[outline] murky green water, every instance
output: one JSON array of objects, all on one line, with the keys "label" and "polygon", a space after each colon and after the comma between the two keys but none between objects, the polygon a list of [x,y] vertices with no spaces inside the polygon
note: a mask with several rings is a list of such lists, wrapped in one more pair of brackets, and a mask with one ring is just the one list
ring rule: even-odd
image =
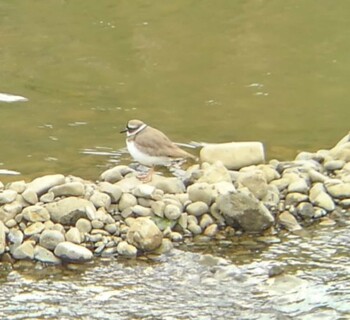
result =
[{"label": "murky green water", "polygon": [[104,167],[116,161],[129,162],[128,156],[120,158],[118,151],[125,145],[124,138],[119,132],[129,118],[140,118],[165,131],[173,140],[181,142],[199,141],[214,142],[256,140],[264,141],[268,158],[291,159],[298,150],[314,150],[330,147],[349,130],[348,123],[349,108],[348,77],[350,67],[349,44],[350,21],[348,15],[350,2],[276,0],[226,1],[116,1],[112,0],[40,1],[0,1],[0,92],[22,95],[29,98],[29,102],[8,104],[0,102],[0,126],[1,169],[19,170],[25,179],[52,172],[80,175],[86,178],[96,179]]},{"label": "murky green water", "polygon": [[[349,130],[349,117],[350,21],[348,16],[350,2],[318,0],[184,1],[133,1],[93,0],[57,1],[0,1],[0,92],[26,96],[30,101],[18,103],[0,103],[0,169],[10,169],[23,173],[18,177],[1,177],[2,181],[31,178],[48,173],[63,173],[96,179],[105,168],[117,162],[130,163],[128,155],[120,151],[124,146],[124,137],[118,133],[129,118],[139,118],[165,131],[173,140],[181,142],[199,141],[212,142],[258,140],[265,143],[268,158],[290,159],[300,150],[314,150],[330,147]],[[349,228],[337,226],[330,229],[309,230],[306,236],[282,236],[280,242],[268,245],[251,238],[240,244],[225,243],[186,247],[191,252],[180,251],[154,262],[108,261],[97,260],[94,264],[67,268],[50,267],[43,270],[32,265],[8,267],[0,264],[0,317],[6,319],[276,319],[348,319],[350,315],[349,258]],[[285,275],[297,278],[272,284],[267,272],[272,265],[283,266]],[[202,255],[208,252],[226,258],[227,265],[207,265]]]}]

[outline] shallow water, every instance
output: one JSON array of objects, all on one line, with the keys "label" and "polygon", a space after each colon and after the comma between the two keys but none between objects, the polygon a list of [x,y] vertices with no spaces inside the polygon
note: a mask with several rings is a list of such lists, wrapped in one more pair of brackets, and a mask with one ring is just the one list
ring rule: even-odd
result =
[{"label": "shallow water", "polygon": [[291,0],[197,2],[181,1],[124,1],[102,0],[50,1],[15,0],[0,2],[0,19],[2,46],[0,52],[0,92],[24,96],[29,102],[0,103],[0,168],[18,171],[23,174],[17,178],[31,178],[48,173],[74,174],[85,178],[96,179],[104,168],[116,162],[130,163],[130,158],[119,150],[125,146],[124,137],[118,133],[129,118],[140,118],[164,131],[175,141],[187,143],[191,141],[219,142],[257,140],[265,143],[268,158],[291,159],[299,150],[312,151],[330,147],[349,131],[348,120],[349,111],[348,72],[350,66],[348,34],[350,29],[348,14],[350,3],[344,2],[334,4],[324,0],[295,1]]},{"label": "shallow water", "polygon": [[[350,245],[348,240],[349,226],[336,226],[334,227],[316,227],[307,229],[300,235],[286,233],[277,238],[266,238],[246,236],[238,237],[233,242],[225,241],[221,243],[199,243],[184,250],[175,249],[170,254],[146,260],[110,260],[96,259],[93,263],[85,265],[69,265],[62,267],[47,267],[43,269],[40,265],[35,266],[31,263],[17,263],[12,267],[8,265],[0,265],[1,282],[0,305],[0,317],[5,319],[208,319],[328,319],[350,319],[350,262],[348,256]],[[282,273],[274,277],[268,276],[273,268],[278,268]]]}]

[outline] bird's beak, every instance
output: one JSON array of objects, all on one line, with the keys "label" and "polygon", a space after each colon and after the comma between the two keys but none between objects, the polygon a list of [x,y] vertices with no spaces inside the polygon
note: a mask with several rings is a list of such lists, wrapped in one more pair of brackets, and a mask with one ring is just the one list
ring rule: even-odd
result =
[{"label": "bird's beak", "polygon": [[128,129],[126,127],[124,130],[120,131],[120,133],[124,133],[128,131]]}]

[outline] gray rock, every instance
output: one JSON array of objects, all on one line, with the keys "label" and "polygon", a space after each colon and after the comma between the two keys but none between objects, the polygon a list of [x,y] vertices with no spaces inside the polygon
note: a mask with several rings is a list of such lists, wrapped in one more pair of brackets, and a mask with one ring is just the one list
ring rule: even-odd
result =
[{"label": "gray rock", "polygon": [[11,229],[8,234],[8,239],[11,243],[17,247],[19,245],[23,242],[24,236],[21,230],[15,229]]},{"label": "gray rock", "polygon": [[251,194],[240,191],[236,193],[218,196],[216,202],[220,211],[222,212],[225,218],[228,225],[233,226],[237,223],[246,231],[257,232],[263,231],[273,225],[274,221],[274,218],[266,207],[260,202]]},{"label": "gray rock", "polygon": [[165,206],[164,211],[164,215],[167,219],[172,220],[176,220],[181,216],[182,212],[178,206],[171,204],[169,204]]},{"label": "gray rock", "polygon": [[27,221],[34,222],[44,222],[49,220],[50,219],[50,215],[47,209],[41,206],[37,205],[32,205],[34,206],[30,206],[23,209],[23,216]]},{"label": "gray rock", "polygon": [[217,161],[212,164],[206,163],[202,163],[202,174],[200,178],[198,179],[197,183],[206,183],[213,184],[221,182],[232,182],[232,181],[230,173],[225,166],[221,161]]},{"label": "gray rock", "polygon": [[265,157],[263,144],[260,142],[230,142],[232,143],[210,144],[206,145],[201,149],[200,154],[200,158],[202,162],[214,163],[219,160],[224,164],[226,168],[234,170],[251,165],[265,163]]},{"label": "gray rock", "polygon": [[[23,193],[26,188],[26,184],[24,180],[19,181],[11,182],[8,187],[8,189],[13,190],[17,192],[19,194]],[[0,189],[1,191],[1,187]]]},{"label": "gray rock", "polygon": [[44,230],[40,236],[39,242],[41,246],[45,248],[50,250],[54,250],[58,244],[65,241],[65,237],[64,236],[60,231],[56,230]]},{"label": "gray rock", "polygon": [[52,222],[60,223],[64,225],[74,225],[81,218],[85,218],[94,216],[96,212],[94,205],[90,201],[83,199],[72,197],[68,197],[53,203],[49,203],[45,205],[50,214]]},{"label": "gray rock", "polygon": [[133,213],[137,216],[142,217],[152,216],[152,212],[150,208],[148,208],[138,205],[136,205],[131,208]]},{"label": "gray rock", "polygon": [[5,251],[6,245],[6,241],[5,226],[1,220],[0,223],[0,257]]},{"label": "gray rock", "polygon": [[278,207],[278,205],[280,202],[280,195],[279,191],[277,187],[273,185],[268,185],[267,192],[267,193],[263,199],[262,198],[262,203],[263,201],[264,205],[270,208],[274,207]]},{"label": "gray rock", "polygon": [[17,196],[17,192],[13,190],[5,190],[1,192],[0,193],[0,204],[4,204],[13,202],[16,198]]},{"label": "gray rock", "polygon": [[121,197],[123,190],[122,192],[122,188],[116,185],[112,184],[108,182],[101,182],[98,187],[101,192],[108,194],[111,199],[111,203],[116,204],[114,203],[118,203],[118,202]]},{"label": "gray rock", "polygon": [[39,234],[45,229],[45,225],[41,222],[36,222],[25,228],[24,233],[26,236],[30,236],[35,234]]},{"label": "gray rock", "polygon": [[187,188],[187,192],[188,194],[189,200],[193,202],[200,201],[205,202],[209,207],[214,200],[214,196],[215,197],[212,185],[211,185],[207,183],[195,183]]},{"label": "gray rock", "polygon": [[248,188],[257,199],[262,200],[267,194],[268,185],[265,176],[262,171],[258,170],[251,170],[249,171],[240,173],[237,180],[237,183],[244,186]]},{"label": "gray rock", "polygon": [[147,184],[141,184],[137,186],[136,186],[134,190],[133,191],[133,195],[137,197],[141,197],[143,198],[157,200],[161,200],[163,193],[161,190],[157,190],[155,187],[155,186]]},{"label": "gray rock", "polygon": [[115,183],[123,179],[128,173],[134,172],[136,171],[127,166],[123,165],[119,165],[115,167],[107,170],[101,174],[100,179],[111,183]]},{"label": "gray rock", "polygon": [[54,251],[55,255],[63,260],[67,261],[76,262],[83,262],[91,260],[93,258],[93,254],[91,251],[84,247],[70,242],[64,241],[66,242],[62,242],[57,245]]},{"label": "gray rock", "polygon": [[79,229],[75,227],[72,227],[67,231],[65,235],[66,241],[72,242],[73,243],[80,244],[82,241],[81,235]]},{"label": "gray rock", "polygon": [[35,259],[44,263],[49,264],[60,264],[61,262],[61,260],[55,256],[52,252],[43,247],[39,246],[41,245],[36,245],[34,249],[34,259]]},{"label": "gray rock", "polygon": [[84,218],[80,218],[76,223],[76,228],[82,233],[88,233],[92,230],[92,226],[90,220]]},{"label": "gray rock", "polygon": [[197,201],[187,206],[186,210],[190,215],[199,216],[203,215],[205,213],[209,212],[209,208],[207,204],[205,202],[199,201]]},{"label": "gray rock", "polygon": [[328,193],[333,197],[339,199],[343,199],[350,198],[350,183],[346,183],[328,184],[326,182],[325,186]]},{"label": "gray rock", "polygon": [[299,179],[289,184],[288,188],[288,192],[291,193],[298,193],[307,194],[309,190],[309,187],[307,183],[304,179]]},{"label": "gray rock", "polygon": [[278,218],[280,224],[288,230],[290,231],[294,231],[301,230],[302,228],[293,215],[288,212],[289,211],[285,211],[281,213]]},{"label": "gray rock", "polygon": [[12,254],[13,258],[20,260],[27,259],[34,259],[34,249],[33,242],[31,241],[26,241],[23,243],[15,248]]},{"label": "gray rock", "polygon": [[161,190],[165,193],[173,194],[184,193],[186,189],[184,183],[179,179],[175,177],[165,177],[157,175],[154,175],[151,182],[149,182],[149,184]]},{"label": "gray rock", "polygon": [[35,192],[40,196],[47,192],[49,189],[57,185],[60,185],[65,183],[65,177],[61,174],[57,174],[53,175],[48,175],[41,177],[35,179],[27,185],[27,189],[29,189]]},{"label": "gray rock", "polygon": [[97,191],[95,191],[90,198],[90,200],[94,205],[97,208],[103,207],[103,208],[107,209],[110,207],[111,203],[111,199],[109,195],[108,194]]},{"label": "gray rock", "polygon": [[297,211],[298,215],[305,219],[309,219],[311,218],[315,215],[315,211],[314,208],[311,203],[307,202],[301,202],[297,207]]},{"label": "gray rock", "polygon": [[54,197],[69,196],[84,196],[85,190],[83,183],[79,182],[70,182],[61,185],[52,187],[52,188],[48,191],[53,193]]},{"label": "gray rock", "polygon": [[120,241],[117,246],[117,250],[118,254],[123,255],[121,256],[134,257],[137,255],[137,248],[134,246],[125,241]]},{"label": "gray rock", "polygon": [[30,189],[26,189],[22,194],[23,199],[28,203],[33,205],[37,203],[38,201],[38,197],[37,193]]},{"label": "gray rock", "polygon": [[292,193],[288,193],[286,197],[285,202],[286,206],[295,205],[295,206],[302,202],[304,202],[308,200],[308,195],[300,193],[294,192]]},{"label": "gray rock", "polygon": [[161,245],[163,236],[161,232],[154,222],[147,217],[141,217],[134,220],[129,229],[127,233],[127,241],[134,246],[139,249],[146,251],[152,251],[156,249]]},{"label": "gray rock", "polygon": [[119,209],[120,211],[124,211],[126,209],[134,206],[137,205],[137,200],[135,196],[129,193],[123,193],[120,199],[119,204]]}]

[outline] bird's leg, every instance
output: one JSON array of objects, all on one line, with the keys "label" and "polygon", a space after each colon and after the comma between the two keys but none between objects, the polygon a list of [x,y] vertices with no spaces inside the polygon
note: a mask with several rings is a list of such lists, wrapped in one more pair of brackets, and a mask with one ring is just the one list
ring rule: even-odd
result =
[{"label": "bird's leg", "polygon": [[151,181],[152,179],[152,178],[154,171],[154,166],[152,166],[149,171],[148,171],[146,175],[138,175],[138,179],[142,181],[143,183],[147,183]]}]

